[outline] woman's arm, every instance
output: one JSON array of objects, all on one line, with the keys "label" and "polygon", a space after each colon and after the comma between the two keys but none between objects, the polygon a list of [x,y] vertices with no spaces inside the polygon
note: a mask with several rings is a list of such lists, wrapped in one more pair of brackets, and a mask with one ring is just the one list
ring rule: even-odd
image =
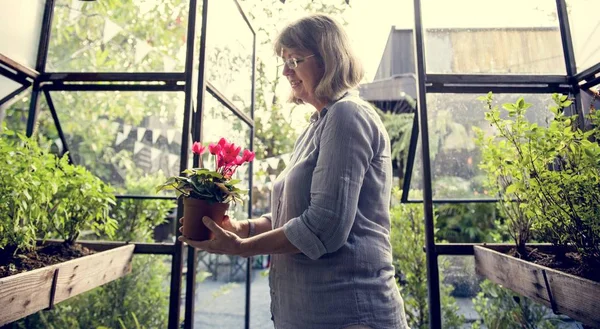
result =
[{"label": "woman's arm", "polygon": [[272,230],[272,226],[270,218],[265,216],[261,216],[260,218],[244,220],[242,221],[237,221],[237,226],[234,232],[241,238],[248,238],[250,230],[250,220],[254,225],[254,231],[253,236],[261,234]]},{"label": "woman's arm", "polygon": [[[203,222],[214,234],[214,240],[199,241],[189,240],[184,236],[180,236],[179,240],[199,249],[204,250],[211,253],[233,255],[248,257],[265,254],[299,253],[300,251],[290,242],[281,228],[269,231],[249,238],[243,239],[233,232],[224,229],[218,226],[214,221],[207,217],[203,217]],[[265,221],[269,221],[267,218],[263,217]],[[260,222],[264,225],[264,220]]]}]

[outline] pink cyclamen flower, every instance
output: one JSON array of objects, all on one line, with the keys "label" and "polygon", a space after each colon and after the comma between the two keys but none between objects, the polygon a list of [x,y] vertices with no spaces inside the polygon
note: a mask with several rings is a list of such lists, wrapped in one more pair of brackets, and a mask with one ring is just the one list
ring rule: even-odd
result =
[{"label": "pink cyclamen flower", "polygon": [[245,161],[243,157],[241,156],[237,156],[235,160],[235,165],[242,165]]},{"label": "pink cyclamen flower", "polygon": [[250,162],[254,160],[255,156],[255,152],[253,152],[249,150],[244,150],[243,155],[243,160],[247,162]]},{"label": "pink cyclamen flower", "polygon": [[208,146],[210,154],[217,155],[219,152],[220,154],[221,148],[222,148],[220,144],[211,144]]},{"label": "pink cyclamen flower", "polygon": [[198,142],[194,142],[192,148],[192,152],[199,155],[202,155],[206,149],[202,144]]}]

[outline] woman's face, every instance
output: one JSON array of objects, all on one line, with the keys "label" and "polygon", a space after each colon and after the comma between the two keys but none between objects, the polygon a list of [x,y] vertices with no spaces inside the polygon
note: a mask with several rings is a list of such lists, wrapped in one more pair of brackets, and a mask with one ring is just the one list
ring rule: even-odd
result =
[{"label": "woman's face", "polygon": [[308,52],[294,49],[283,48],[281,55],[284,61],[293,62],[289,59],[297,59],[297,66],[295,69],[287,65],[283,65],[283,74],[288,80],[292,88],[294,97],[300,99],[306,103],[311,104],[319,109],[316,105],[318,101],[315,97],[315,90],[323,74],[323,69],[319,67],[317,59],[314,55]]}]

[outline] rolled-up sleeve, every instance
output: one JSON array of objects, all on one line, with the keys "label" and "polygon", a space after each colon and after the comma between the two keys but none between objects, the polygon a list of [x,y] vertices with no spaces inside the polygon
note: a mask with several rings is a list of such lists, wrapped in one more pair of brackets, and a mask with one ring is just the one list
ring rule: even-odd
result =
[{"label": "rolled-up sleeve", "polygon": [[323,129],[318,137],[319,152],[312,178],[310,194],[311,198],[309,207],[298,217],[290,219],[284,226],[284,232],[291,243],[307,256],[312,259],[317,259],[327,253],[334,252],[344,245],[348,237],[357,213],[360,192],[365,174],[378,147],[378,128],[367,111],[358,104],[352,101],[343,101],[334,105],[324,117]]}]

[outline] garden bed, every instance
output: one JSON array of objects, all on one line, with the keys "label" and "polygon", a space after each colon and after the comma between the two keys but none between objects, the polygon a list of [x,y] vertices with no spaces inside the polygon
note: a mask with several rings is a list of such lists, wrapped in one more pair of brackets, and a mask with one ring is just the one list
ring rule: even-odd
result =
[{"label": "garden bed", "polygon": [[[565,268],[568,262],[558,262],[551,256],[534,250],[530,255],[533,261],[539,261],[542,265],[523,260],[506,253],[510,251],[505,248],[498,248],[486,246],[474,246],[475,264],[477,273],[498,284],[528,298],[552,308],[555,313],[567,315],[573,319],[595,328],[600,326],[600,288],[600,282],[567,273],[543,265],[550,265],[554,264]],[[583,265],[578,267],[574,267],[571,271],[578,274],[583,273],[588,277],[598,279],[598,274]],[[571,262],[575,262],[576,258],[571,255]]]},{"label": "garden bed", "polygon": [[[15,265],[7,270],[17,272],[27,270],[17,274],[0,277],[0,326],[14,321],[44,309],[51,308],[56,304],[67,299],[117,279],[131,272],[131,262],[135,245],[126,245],[103,251],[94,252],[93,248],[86,248],[79,246],[70,251],[65,250],[58,244],[49,244],[41,247],[40,251],[45,249],[58,250],[60,254],[48,255],[40,253],[36,256],[30,254],[17,256],[21,269],[17,269]],[[41,261],[59,261],[52,265],[40,267]],[[26,269],[39,267],[37,269],[26,270]]]}]

